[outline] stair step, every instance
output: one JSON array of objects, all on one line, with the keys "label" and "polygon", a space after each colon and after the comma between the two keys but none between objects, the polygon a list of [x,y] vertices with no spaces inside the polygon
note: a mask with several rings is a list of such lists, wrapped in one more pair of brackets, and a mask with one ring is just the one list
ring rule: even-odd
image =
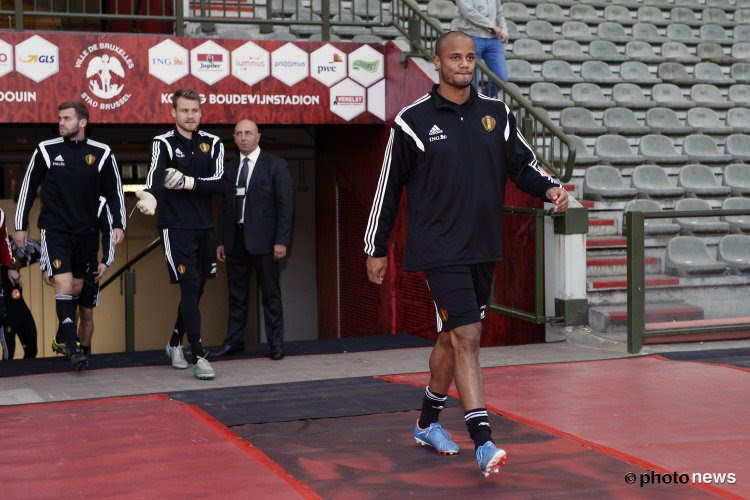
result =
[{"label": "stair step", "polygon": [[[627,266],[627,256],[613,256],[611,257],[587,258],[587,266],[590,267],[613,266]],[[644,264],[649,265],[658,264],[659,260],[657,257],[644,257]]]},{"label": "stair step", "polygon": [[[607,277],[596,277],[587,279],[587,290],[591,291],[610,290],[625,290],[627,287],[627,276],[609,276]],[[680,278],[675,276],[661,275],[650,275],[645,277],[645,287],[664,287],[679,286],[680,282]]]},{"label": "stair step", "polygon": [[[663,324],[667,322],[704,319],[704,312],[702,308],[684,301],[672,301],[674,302],[655,303],[645,304],[645,322]],[[606,331],[623,330],[627,324],[628,314],[626,304],[591,307],[589,315],[589,320],[592,327],[597,331]]]},{"label": "stair step", "polygon": [[591,226],[614,226],[615,224],[615,220],[613,219],[603,219],[589,218],[588,221],[588,225]]},{"label": "stair step", "polygon": [[576,189],[576,185],[574,184],[566,184],[562,186],[566,191],[570,192],[574,192]]},{"label": "stair step", "polygon": [[620,234],[615,219],[609,218],[589,218],[588,223],[588,233],[589,237],[600,236],[615,236]]},{"label": "stair step", "polygon": [[627,238],[620,236],[591,236],[586,239],[586,244],[587,248],[625,248],[627,244]]}]

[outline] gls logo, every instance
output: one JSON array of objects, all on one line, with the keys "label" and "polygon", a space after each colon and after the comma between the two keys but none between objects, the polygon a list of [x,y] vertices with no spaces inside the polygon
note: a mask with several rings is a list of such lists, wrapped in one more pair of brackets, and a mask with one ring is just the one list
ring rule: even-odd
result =
[{"label": "gls logo", "polygon": [[53,64],[56,60],[56,55],[44,55],[30,54],[25,57],[19,58],[20,62],[27,63],[36,63],[34,62]]}]

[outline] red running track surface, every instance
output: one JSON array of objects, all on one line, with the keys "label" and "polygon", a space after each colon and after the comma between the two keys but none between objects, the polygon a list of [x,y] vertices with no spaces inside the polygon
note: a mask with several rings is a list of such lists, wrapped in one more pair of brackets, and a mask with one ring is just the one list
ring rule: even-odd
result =
[{"label": "red running track surface", "polygon": [[152,395],[17,406],[0,408],[0,447],[2,455],[0,470],[0,486],[2,498],[97,498],[106,497],[129,498],[270,498],[278,499],[319,498],[314,492],[288,474],[267,456],[232,433],[200,409],[171,400],[161,395]]},{"label": "red running track surface", "polygon": [[[614,360],[513,366],[483,369],[487,408],[509,418],[577,441],[599,451],[647,469],[663,473],[735,473],[735,484],[693,484],[698,488],[723,496],[750,497],[750,371],[730,366],[668,360],[655,356]],[[391,381],[424,386],[428,381],[429,373],[384,377]],[[513,457],[513,449],[509,448],[509,463]]]}]

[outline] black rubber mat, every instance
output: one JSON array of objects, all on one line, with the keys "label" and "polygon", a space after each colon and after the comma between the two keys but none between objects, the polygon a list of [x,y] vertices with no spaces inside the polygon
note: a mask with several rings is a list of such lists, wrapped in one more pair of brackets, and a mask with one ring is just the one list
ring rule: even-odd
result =
[{"label": "black rubber mat", "polygon": [[[405,334],[367,336],[290,342],[284,344],[287,356],[356,352],[432,346],[435,342],[419,337]],[[88,369],[95,369],[161,365],[165,363],[164,350],[157,350],[126,353],[96,354],[91,356]],[[0,361],[0,377],[27,375],[61,372],[72,370],[69,363],[60,356],[56,357]],[[245,352],[222,358],[211,358],[211,362],[221,362],[225,360],[258,358],[268,356],[268,347],[264,344],[248,345]]]},{"label": "black rubber mat", "polygon": [[[168,394],[171,398],[200,407],[226,426],[233,426],[251,423],[281,422],[397,412],[421,409],[424,390],[417,387],[391,383],[370,377],[358,377],[304,382],[177,392]],[[449,397],[446,406],[457,406],[457,400]]]},{"label": "black rubber mat", "polygon": [[734,349],[727,349],[696,351],[684,351],[661,353],[659,354],[668,359],[686,361],[693,361],[732,365],[745,368],[750,368],[750,348],[736,348]]}]

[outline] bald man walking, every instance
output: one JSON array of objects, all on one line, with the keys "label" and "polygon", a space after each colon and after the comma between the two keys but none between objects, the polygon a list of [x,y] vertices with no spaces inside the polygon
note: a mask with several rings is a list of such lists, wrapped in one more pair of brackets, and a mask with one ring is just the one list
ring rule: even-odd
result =
[{"label": "bald man walking", "polygon": [[227,163],[225,170],[227,191],[222,201],[219,218],[217,260],[227,262],[229,301],[229,311],[227,337],[222,346],[213,356],[224,356],[244,349],[245,330],[247,319],[250,274],[254,267],[261,288],[266,334],[270,348],[269,357],[273,360],[282,360],[285,354],[283,347],[284,328],[280,283],[279,261],[286,257],[291,238],[293,206],[293,182],[286,163],[283,159],[265,152],[259,146],[260,134],[257,126],[252,120],[242,120],[235,126],[234,139],[240,153],[240,158]]}]

